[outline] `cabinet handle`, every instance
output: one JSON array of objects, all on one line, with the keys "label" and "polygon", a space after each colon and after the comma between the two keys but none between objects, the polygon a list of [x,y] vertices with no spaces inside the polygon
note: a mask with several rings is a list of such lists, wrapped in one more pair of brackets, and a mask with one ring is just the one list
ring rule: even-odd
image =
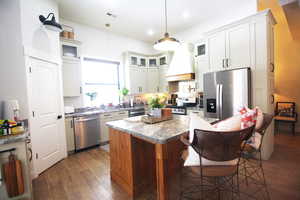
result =
[{"label": "cabinet handle", "polygon": [[69,122],[71,122],[70,125],[70,126],[72,130],[74,126],[73,125],[73,119]]},{"label": "cabinet handle", "polygon": [[80,94],[82,94],[82,87],[80,87]]},{"label": "cabinet handle", "polygon": [[225,66],[224,63],[225,59],[222,59],[222,68],[226,67]]},{"label": "cabinet handle", "polygon": [[274,63],[270,63],[271,67],[271,72],[273,73],[275,71],[275,67]]},{"label": "cabinet handle", "polygon": [[230,67],[229,66],[229,59],[228,58],[224,60],[226,60],[226,68]]},{"label": "cabinet handle", "polygon": [[271,104],[274,104],[275,100],[274,94],[271,94]]}]

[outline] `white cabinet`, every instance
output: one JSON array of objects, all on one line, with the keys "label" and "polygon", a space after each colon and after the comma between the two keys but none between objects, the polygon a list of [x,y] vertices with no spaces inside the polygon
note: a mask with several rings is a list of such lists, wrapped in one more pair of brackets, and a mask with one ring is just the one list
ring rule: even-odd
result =
[{"label": "white cabinet", "polygon": [[159,72],[159,92],[167,93],[169,90],[168,82],[166,76],[167,76],[168,68],[169,67],[160,67]]},{"label": "white cabinet", "polygon": [[101,129],[100,134],[100,142],[103,143],[108,142],[109,140],[109,129],[107,125],[105,124],[108,122],[117,120],[121,120],[128,117],[128,111],[120,111],[116,112],[106,113],[100,114],[100,125]]},{"label": "white cabinet", "polygon": [[203,79],[204,73],[210,72],[209,64],[207,63],[210,62],[206,59],[202,59],[199,57],[198,56],[195,60],[195,77],[196,87],[197,91],[203,92]]},{"label": "white cabinet", "polygon": [[129,67],[129,71],[128,84],[127,88],[128,87],[131,94],[136,94],[140,93],[140,89],[139,76],[139,68],[135,67]]},{"label": "white cabinet", "polygon": [[130,94],[134,95],[138,94],[151,93],[164,92],[168,92],[168,83],[166,79],[167,69],[168,69],[169,55],[168,53],[153,55],[145,55],[137,53],[131,52],[123,52],[125,66],[126,76],[126,86],[129,90]]},{"label": "white cabinet", "polygon": [[81,90],[81,64],[80,59],[63,59],[62,69],[63,81],[63,93],[65,97],[73,97],[80,96],[82,91]]},{"label": "white cabinet", "polygon": [[242,24],[230,29],[226,31],[226,66],[230,68],[238,68],[251,67],[251,48],[255,41],[251,39],[250,27],[250,23],[245,23],[247,24]]},{"label": "white cabinet", "polygon": [[67,151],[69,152],[73,152],[75,149],[74,131],[74,123],[73,118],[65,118],[65,130],[67,146]]},{"label": "white cabinet", "polygon": [[207,45],[209,62],[209,66],[212,71],[226,70],[229,69],[250,67],[253,66],[252,63],[253,57],[252,53],[254,47],[255,49],[255,44],[254,33],[251,32],[251,23],[243,23],[224,30],[217,31],[207,36]]},{"label": "white cabinet", "polygon": [[218,71],[223,69],[224,67],[224,61],[226,57],[226,33],[225,31],[221,31],[208,36],[207,41],[208,49],[209,65],[213,72],[214,71]]},{"label": "white cabinet", "polygon": [[150,93],[160,92],[159,87],[159,82],[160,78],[159,73],[159,68],[149,68],[147,74],[147,92]]}]

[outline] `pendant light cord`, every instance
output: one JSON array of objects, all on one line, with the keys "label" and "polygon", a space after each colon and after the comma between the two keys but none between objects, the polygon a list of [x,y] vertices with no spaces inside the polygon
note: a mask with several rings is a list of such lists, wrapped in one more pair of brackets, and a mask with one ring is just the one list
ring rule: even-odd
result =
[{"label": "pendant light cord", "polygon": [[168,27],[167,20],[167,0],[165,0],[165,22],[166,28],[165,26],[166,34],[168,32],[167,25]]}]

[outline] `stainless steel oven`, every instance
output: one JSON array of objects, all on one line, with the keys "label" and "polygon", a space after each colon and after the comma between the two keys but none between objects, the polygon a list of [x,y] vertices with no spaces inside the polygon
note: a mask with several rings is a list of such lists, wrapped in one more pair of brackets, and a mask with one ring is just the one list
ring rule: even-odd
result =
[{"label": "stainless steel oven", "polygon": [[76,151],[90,147],[97,145],[99,145],[100,139],[100,117],[97,113],[96,115],[92,115],[76,117],[74,120],[75,140],[75,151]]},{"label": "stainless steel oven", "polygon": [[130,110],[129,111],[129,117],[131,117],[145,115],[145,108],[144,107],[142,108],[138,108]]}]

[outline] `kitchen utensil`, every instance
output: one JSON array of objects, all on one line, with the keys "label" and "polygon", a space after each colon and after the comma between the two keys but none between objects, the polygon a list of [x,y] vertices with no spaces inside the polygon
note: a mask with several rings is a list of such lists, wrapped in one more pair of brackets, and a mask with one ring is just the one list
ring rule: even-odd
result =
[{"label": "kitchen utensil", "polygon": [[13,197],[18,196],[24,193],[24,182],[22,172],[22,165],[20,160],[16,159],[15,155],[11,153],[9,156],[9,160],[7,163],[3,164],[3,171],[4,181],[6,185],[7,192],[9,197]]}]

